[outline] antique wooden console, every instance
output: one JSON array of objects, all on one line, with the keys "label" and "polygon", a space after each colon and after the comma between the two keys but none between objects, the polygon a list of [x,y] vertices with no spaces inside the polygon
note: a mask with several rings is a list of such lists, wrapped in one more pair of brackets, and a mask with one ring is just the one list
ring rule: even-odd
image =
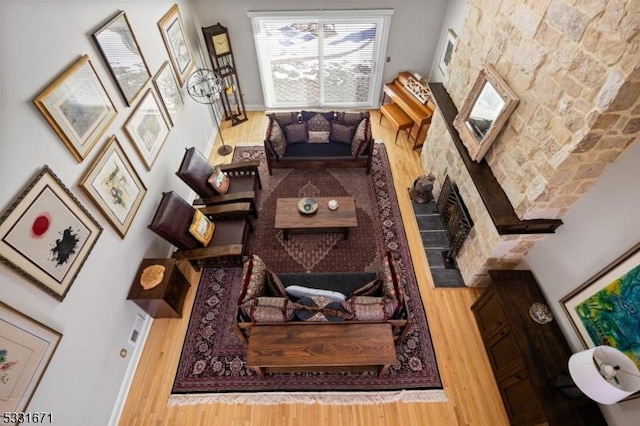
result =
[{"label": "antique wooden console", "polygon": [[493,270],[489,272],[492,283],[470,308],[474,313],[507,414],[512,425],[606,425],[605,421],[597,405],[586,397],[571,399],[565,396],[555,384],[559,375],[567,371],[567,362],[572,353],[555,320],[544,324],[534,321],[529,312],[533,303],[547,303],[531,271],[519,270]]}]

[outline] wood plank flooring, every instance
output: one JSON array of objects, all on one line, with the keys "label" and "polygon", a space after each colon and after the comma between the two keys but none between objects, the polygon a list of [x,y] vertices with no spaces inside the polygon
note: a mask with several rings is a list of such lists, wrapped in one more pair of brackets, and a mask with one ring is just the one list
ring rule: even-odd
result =
[{"label": "wood plank flooring", "polygon": [[[187,297],[182,319],[158,319],[154,321],[120,420],[120,425],[217,425],[226,426],[243,425],[277,426],[320,425],[334,426],[467,425],[507,425],[508,421],[472,314],[469,308],[481,290],[471,288],[434,289],[407,191],[417,176],[423,173],[419,152],[412,149],[414,141],[408,142],[406,133],[402,132],[394,145],[395,131],[384,118],[379,126],[379,111],[372,111],[372,130],[376,140],[385,140],[404,224],[421,293],[427,314],[440,372],[448,401],[443,403],[392,403],[369,405],[322,405],[292,404],[272,405],[216,404],[171,407],[167,405],[194,298],[199,276],[187,267],[185,271],[192,284]],[[249,112],[249,121],[233,127],[227,122],[223,124],[224,142],[231,145],[261,145],[268,124],[263,112]],[[216,153],[220,143],[218,136],[211,160],[215,163],[231,162],[232,155],[221,157]]]}]

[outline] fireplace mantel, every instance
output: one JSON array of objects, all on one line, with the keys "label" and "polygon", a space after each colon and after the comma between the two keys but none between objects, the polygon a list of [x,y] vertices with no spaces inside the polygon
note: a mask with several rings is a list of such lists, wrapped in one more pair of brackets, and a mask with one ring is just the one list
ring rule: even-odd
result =
[{"label": "fireplace mantel", "polygon": [[485,159],[478,163],[472,160],[458,133],[453,124],[458,111],[442,83],[429,83],[433,98],[445,122],[446,126],[463,161],[497,230],[499,235],[522,234],[540,234],[553,233],[563,222],[559,219],[534,219],[522,220],[517,216],[511,203]]}]

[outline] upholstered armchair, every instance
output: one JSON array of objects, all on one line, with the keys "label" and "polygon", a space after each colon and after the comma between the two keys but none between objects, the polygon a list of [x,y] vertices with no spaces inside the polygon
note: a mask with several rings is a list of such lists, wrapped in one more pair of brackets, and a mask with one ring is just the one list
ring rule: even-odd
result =
[{"label": "upholstered armchair", "polygon": [[209,181],[216,169],[201,152],[192,147],[187,149],[176,175],[188,185],[200,198],[194,200],[194,206],[202,205],[211,206],[242,202],[250,202],[251,214],[257,218],[256,197],[258,192],[262,187],[258,170],[259,160],[239,162],[217,166],[228,178],[228,187],[226,192],[217,190]]},{"label": "upholstered armchair", "polygon": [[[177,248],[172,257],[179,260],[188,260],[197,271],[202,267],[215,266],[232,266],[241,265],[245,252],[248,235],[254,230],[247,216],[249,209],[249,203],[236,203],[219,206],[205,207],[196,209],[173,191],[164,193],[156,212],[148,228],[166,240]],[[207,244],[193,235],[193,227],[196,210],[202,213],[215,224],[213,234]]]}]

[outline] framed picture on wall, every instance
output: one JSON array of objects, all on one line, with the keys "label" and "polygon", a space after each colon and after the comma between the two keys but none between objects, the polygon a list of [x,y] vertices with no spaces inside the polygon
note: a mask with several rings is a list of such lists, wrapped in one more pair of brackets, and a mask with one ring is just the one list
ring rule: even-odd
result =
[{"label": "framed picture on wall", "polygon": [[52,423],[51,413],[35,413],[39,418],[19,418],[20,414],[25,411],[41,379],[44,374],[61,338],[61,334],[0,302],[0,412],[4,413],[5,423],[15,424],[22,423]]},{"label": "framed picture on wall", "polygon": [[135,109],[125,124],[124,128],[147,168],[150,171],[157,156],[169,133],[170,129],[163,112],[161,110],[160,101],[154,89],[149,89]]},{"label": "framed picture on wall", "polygon": [[177,117],[184,107],[184,102],[177,82],[168,61],[166,61],[161,67],[153,79],[154,84],[159,94],[172,126],[175,126]]},{"label": "framed picture on wall", "polygon": [[34,99],[34,103],[54,130],[62,140],[79,163],[83,160],[116,117],[118,113],[112,102],[87,55],[83,55],[66,70],[41,93]]},{"label": "framed picture on wall", "polygon": [[120,11],[92,35],[117,84],[120,91],[127,105],[131,106],[146,84],[151,78],[151,74],[124,11]]},{"label": "framed picture on wall", "polygon": [[440,60],[439,65],[440,70],[445,74],[451,60],[452,56],[457,40],[457,36],[451,28],[447,30],[445,46],[442,52]]},{"label": "framed picture on wall", "polygon": [[158,23],[159,28],[171,61],[181,87],[183,86],[194,66],[194,61],[186,31],[179,11],[178,5],[174,4]]},{"label": "framed picture on wall", "polygon": [[640,245],[639,243],[560,301],[575,330],[586,349],[601,345],[611,346],[623,352],[640,367],[640,330],[638,326],[638,312],[640,312]]},{"label": "framed picture on wall", "polygon": [[102,228],[46,164],[12,202],[0,218],[0,261],[60,300],[64,298],[95,244],[102,231]]},{"label": "framed picture on wall", "polygon": [[121,237],[124,238],[140,206],[147,191],[145,186],[115,136],[111,136],[107,144],[89,168],[82,179],[80,185],[86,192],[113,226]]}]

